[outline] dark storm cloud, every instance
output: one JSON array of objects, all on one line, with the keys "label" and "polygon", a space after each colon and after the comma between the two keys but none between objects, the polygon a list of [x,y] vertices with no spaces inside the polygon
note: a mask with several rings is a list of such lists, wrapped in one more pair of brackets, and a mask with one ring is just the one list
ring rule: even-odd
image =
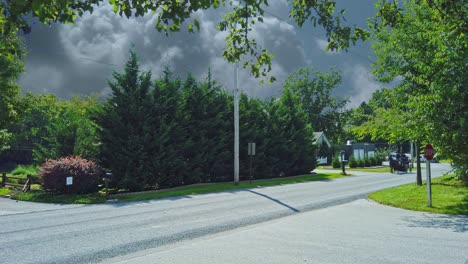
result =
[{"label": "dark storm cloud", "polygon": [[[232,90],[234,66],[222,58],[227,33],[218,31],[216,25],[225,9],[211,10],[193,14],[200,21],[201,31],[196,33],[180,32],[167,36],[154,29],[155,14],[149,14],[139,18],[125,19],[114,14],[110,5],[105,4],[95,9],[94,13],[80,18],[72,25],[54,24],[50,26],[36,24],[27,39],[27,44],[30,50],[26,60],[26,71],[19,81],[25,90],[40,93],[54,93],[63,98],[69,98],[74,95],[79,95],[95,93],[103,95],[109,94],[107,79],[112,80],[112,71],[122,71],[128,56],[128,51],[133,44],[140,58],[142,70],[151,70],[154,78],[158,78],[165,66],[169,66],[175,73],[183,78],[190,73],[200,80],[204,79],[210,68],[214,78],[228,90]],[[369,63],[352,53],[328,53],[324,51],[325,36],[322,31],[309,25],[298,30],[288,18],[288,1],[280,0],[271,2],[264,17],[264,23],[258,23],[251,33],[259,45],[268,49],[275,56],[271,74],[279,80],[274,83],[258,86],[259,80],[252,77],[247,69],[239,69],[239,87],[249,95],[257,97],[279,96],[284,78],[299,68],[310,65],[320,70],[326,70],[332,65],[337,65],[342,70],[344,82],[335,93],[340,95],[353,97],[356,93],[356,104],[365,97],[366,91],[374,90],[376,84],[369,76]],[[353,49],[367,53],[369,46],[363,45]],[[350,16],[355,19],[362,16],[351,12]]]},{"label": "dark storm cloud", "polygon": [[[40,93],[50,92],[66,99],[74,95],[96,93],[106,95],[107,79],[111,79],[112,70],[121,71],[128,57],[128,50],[133,44],[141,60],[142,69],[153,71],[154,77],[159,77],[164,67],[169,66],[174,72],[183,77],[189,72],[199,79],[204,78],[210,68],[214,78],[228,89],[232,89],[234,66],[222,59],[222,52],[225,46],[226,32],[220,32],[215,27],[223,10],[213,10],[205,12],[197,12],[194,16],[200,21],[201,31],[197,33],[179,32],[168,37],[156,31],[154,27],[155,15],[150,14],[140,18],[125,19],[115,15],[109,5],[102,5],[92,14],[79,19],[72,25],[55,24],[50,26],[36,24],[32,32],[27,38],[27,43],[30,50],[26,63],[26,72],[19,81],[25,90]],[[272,73],[280,80],[303,63],[303,49],[300,45],[293,27],[281,23],[277,18],[265,18],[265,23],[261,24],[252,32],[252,36],[269,48],[276,56]],[[263,97],[272,95],[275,89],[278,94],[280,83],[273,86],[265,85],[258,88],[259,80],[252,78],[247,70],[239,69],[239,86],[250,95]],[[277,1],[270,10],[284,9],[285,2]]]},{"label": "dark storm cloud", "polygon": [[[333,52],[325,50],[327,41],[323,29],[307,26],[298,30],[298,33],[302,38],[304,45],[306,64],[321,71],[326,71],[331,67],[335,67],[342,72],[343,82],[332,92],[336,95],[343,97],[348,97],[350,100],[348,107],[356,107],[364,101],[368,101],[371,97],[373,92],[382,87],[382,84],[376,81],[372,75],[371,70],[371,65],[374,59],[371,55],[371,46],[370,41],[360,42],[352,46],[346,51]],[[375,14],[374,8],[375,0],[361,0],[357,1],[341,0],[337,2],[337,10],[345,9],[346,24],[350,26],[357,25],[361,27],[367,28],[367,19]]]}]

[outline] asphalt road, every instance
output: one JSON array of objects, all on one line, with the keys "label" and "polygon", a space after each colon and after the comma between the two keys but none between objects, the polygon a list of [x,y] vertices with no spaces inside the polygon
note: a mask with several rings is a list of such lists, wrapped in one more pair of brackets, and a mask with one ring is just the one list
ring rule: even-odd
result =
[{"label": "asphalt road", "polygon": [[[291,215],[345,203],[366,197],[369,192],[415,181],[415,174],[368,174],[362,173],[354,177],[348,177],[331,181],[314,182],[203,195],[187,196],[140,202],[97,205],[46,205],[0,199],[0,263],[93,263],[147,249],[152,249],[219,233],[241,227],[246,227]],[[446,164],[434,164],[432,169],[434,178],[451,169]]]},{"label": "asphalt road", "polygon": [[106,260],[103,264],[140,264],[159,263],[182,264],[188,263],[195,264],[234,264],[238,263],[249,264],[317,263],[382,264],[386,263],[417,264],[464,264],[468,259],[468,217],[440,215],[410,211],[384,206],[368,200],[361,199],[349,203],[311,211],[200,238],[168,245]]}]

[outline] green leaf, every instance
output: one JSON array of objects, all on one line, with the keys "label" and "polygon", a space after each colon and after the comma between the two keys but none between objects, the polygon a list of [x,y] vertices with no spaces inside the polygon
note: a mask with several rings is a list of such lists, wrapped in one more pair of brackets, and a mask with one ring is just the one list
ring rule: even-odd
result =
[{"label": "green leaf", "polygon": [[200,30],[200,26],[199,22],[195,17],[194,22],[194,24],[198,32]]}]

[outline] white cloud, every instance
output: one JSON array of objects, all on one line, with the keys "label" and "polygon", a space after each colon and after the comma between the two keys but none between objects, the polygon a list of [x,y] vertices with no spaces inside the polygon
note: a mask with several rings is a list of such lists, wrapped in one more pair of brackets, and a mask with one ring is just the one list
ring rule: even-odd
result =
[{"label": "white cloud", "polygon": [[349,78],[351,78],[351,95],[349,107],[355,107],[359,106],[362,102],[367,101],[371,98],[374,92],[381,88],[381,84],[375,80],[372,74],[370,73],[370,69],[363,65],[360,64],[347,67],[344,73]]},{"label": "white cloud", "polygon": [[328,44],[328,42],[327,41],[323,39],[318,38],[315,40],[316,44],[320,49],[325,51]]},{"label": "white cloud", "polygon": [[328,41],[324,39],[318,38],[317,39],[316,37],[315,42],[318,48],[324,52],[325,54],[330,55],[338,55],[342,52],[337,51],[333,51],[329,50],[327,52]]},{"label": "white cloud", "polygon": [[[43,83],[38,85],[36,88],[39,93],[59,93],[61,89],[63,89],[64,82],[64,78],[59,72],[58,68],[51,65],[45,65],[30,71],[33,73],[24,76],[23,82],[24,81],[29,83],[33,83],[45,78],[47,81]],[[26,64],[26,69],[28,72],[30,68],[35,66]]]}]

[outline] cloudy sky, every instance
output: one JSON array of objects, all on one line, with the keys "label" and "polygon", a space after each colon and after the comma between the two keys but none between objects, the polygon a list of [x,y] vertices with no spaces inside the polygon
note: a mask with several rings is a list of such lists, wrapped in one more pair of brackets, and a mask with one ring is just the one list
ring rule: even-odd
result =
[{"label": "cloudy sky", "polygon": [[[53,93],[62,98],[69,98],[75,95],[98,94],[106,96],[110,93],[106,80],[112,80],[112,71],[123,71],[123,66],[127,60],[129,47],[133,44],[141,60],[141,69],[153,71],[153,78],[159,77],[163,68],[168,65],[175,73],[183,78],[190,72],[200,80],[206,77],[207,71],[211,69],[213,77],[227,89],[232,90],[234,83],[233,78],[234,66],[221,58],[227,33],[218,31],[215,27],[223,10],[212,10],[196,13],[195,17],[200,21],[201,30],[197,33],[180,32],[167,36],[156,31],[154,27],[155,16],[151,14],[138,18],[125,19],[114,14],[110,5],[103,4],[91,14],[86,14],[72,25],[53,24],[49,26],[38,23],[33,24],[32,32],[25,37],[29,51],[26,60],[26,70],[19,81],[25,91],[37,93]],[[383,86],[374,80],[370,72],[371,56],[370,43],[360,43],[347,52],[325,52],[326,38],[322,29],[307,25],[302,28],[295,27],[293,21],[288,18],[288,4],[286,0],[271,0],[263,23],[258,24],[252,33],[259,43],[275,55],[272,73],[278,80],[274,84],[258,85],[259,80],[251,77],[247,69],[239,69],[239,87],[249,95],[262,98],[279,95],[285,78],[298,69],[307,65],[326,72],[333,65],[343,73],[343,83],[334,91],[337,95],[349,97],[351,101],[351,107],[369,99],[372,92]],[[346,16],[348,24],[366,26],[366,19],[374,14],[374,0],[340,0],[338,4],[339,9],[343,8],[347,10]]]}]

